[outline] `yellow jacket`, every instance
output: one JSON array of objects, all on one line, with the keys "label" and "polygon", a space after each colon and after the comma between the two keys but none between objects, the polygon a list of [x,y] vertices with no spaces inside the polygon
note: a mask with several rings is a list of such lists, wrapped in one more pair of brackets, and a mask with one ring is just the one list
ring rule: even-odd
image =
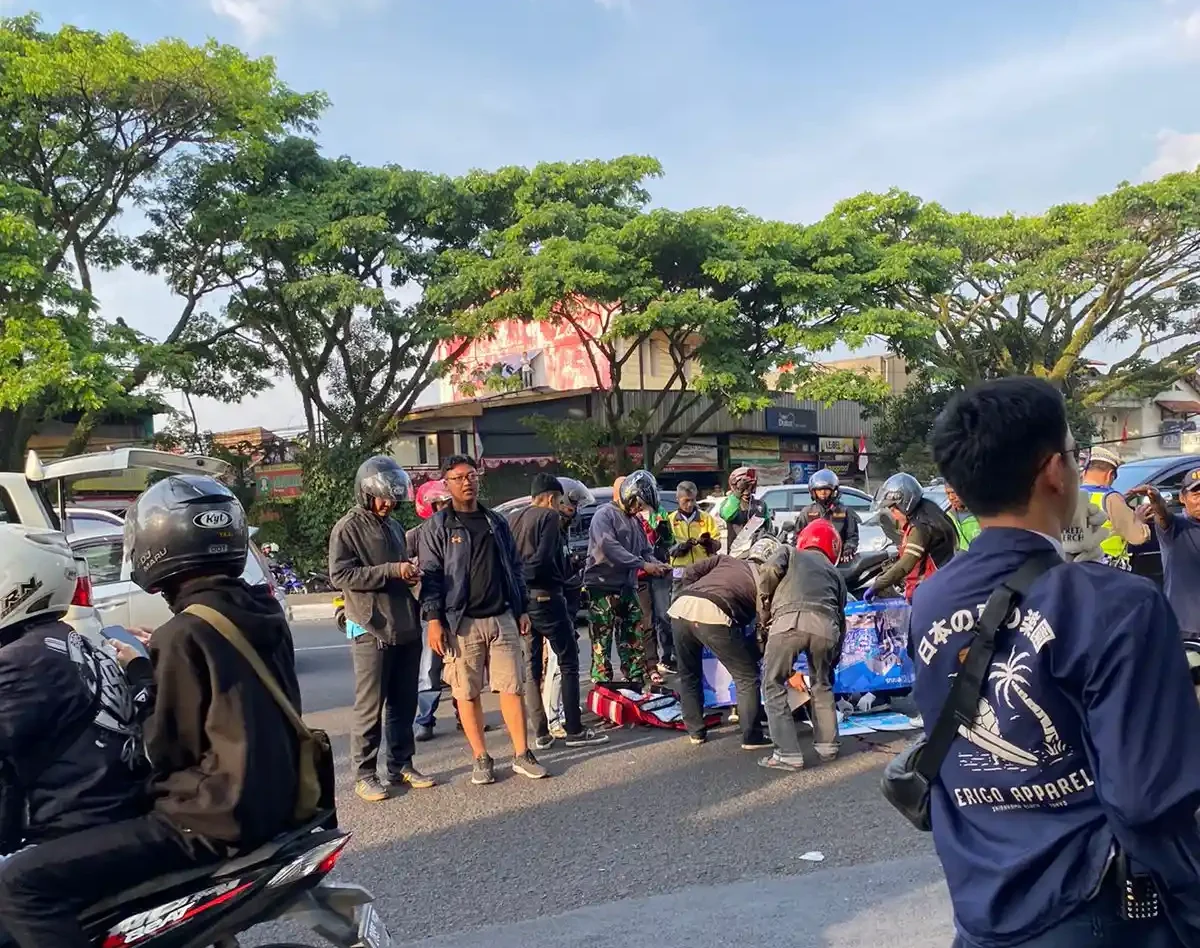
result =
[{"label": "yellow jacket", "polygon": [[[679,510],[671,512],[668,519],[676,545],[693,539],[698,541],[705,533],[715,542],[719,542],[719,529],[715,519],[709,514],[697,508],[689,522]],[[711,556],[702,546],[697,544],[681,554],[670,556],[670,566],[675,567],[688,567]]]}]

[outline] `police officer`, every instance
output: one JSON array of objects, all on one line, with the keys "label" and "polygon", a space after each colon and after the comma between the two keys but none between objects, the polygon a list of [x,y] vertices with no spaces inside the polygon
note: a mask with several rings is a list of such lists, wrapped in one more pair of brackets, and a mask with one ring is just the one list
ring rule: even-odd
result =
[{"label": "police officer", "polygon": [[814,501],[802,511],[800,528],[819,519],[825,519],[834,526],[841,538],[841,563],[847,563],[856,558],[859,540],[859,523],[856,514],[839,501],[840,489],[838,476],[831,470],[823,469],[814,473],[808,481],[809,493]]},{"label": "police officer", "polygon": [[1081,487],[1087,493],[1092,504],[1108,514],[1102,528],[1110,532],[1110,536],[1100,543],[1108,564],[1123,569],[1131,569],[1129,547],[1144,544],[1150,537],[1149,526],[1137,518],[1121,493],[1112,488],[1118,470],[1122,463],[1120,457],[1111,450],[1101,447],[1093,447],[1083,475]]},{"label": "police officer", "polygon": [[1200,834],[1194,814],[1200,805],[1200,757],[1194,750],[1200,715],[1174,617],[1161,592],[1146,579],[1091,563],[1061,563],[1059,539],[1079,499],[1077,454],[1061,393],[1041,379],[1007,378],[957,394],[934,423],[933,459],[984,527],[972,546],[916,589],[911,617],[916,673],[913,696],[931,732],[977,631],[983,607],[994,591],[1032,561],[1041,568],[997,629],[990,665],[981,676],[976,716],[959,727],[931,788],[931,828],[952,899],[960,946],[1163,946],[1200,945]]}]

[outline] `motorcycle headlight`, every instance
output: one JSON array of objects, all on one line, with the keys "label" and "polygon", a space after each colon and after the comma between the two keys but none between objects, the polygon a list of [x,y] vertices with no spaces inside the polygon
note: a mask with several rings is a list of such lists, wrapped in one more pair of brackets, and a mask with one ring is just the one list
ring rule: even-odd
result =
[{"label": "motorcycle headlight", "polygon": [[888,540],[885,534],[880,534],[870,538],[859,545],[860,552],[878,552],[886,548],[888,544]]}]

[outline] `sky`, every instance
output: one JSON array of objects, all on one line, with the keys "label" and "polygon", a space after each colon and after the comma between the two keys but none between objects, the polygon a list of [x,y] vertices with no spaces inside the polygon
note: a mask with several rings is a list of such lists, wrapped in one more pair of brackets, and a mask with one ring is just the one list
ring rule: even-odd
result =
[{"label": "sky", "polygon": [[[840,197],[897,186],[961,210],[1034,213],[1056,203],[1089,199],[1127,180],[1142,180],[1200,164],[1200,0],[1006,0],[1001,4],[946,0],[532,0],[44,0],[38,8],[48,28],[66,22],[149,40],[169,35],[199,43],[211,37],[275,59],[282,79],[297,90],[325,90],[333,102],[318,137],[326,154],[455,174],[469,169],[637,153],[659,157],[667,174],[653,186],[654,203],[674,208],[730,204],[767,217],[804,221],[821,217]],[[179,306],[156,279],[120,270],[96,279],[102,310],[156,336],[166,332]],[[294,390],[285,383],[240,405],[197,404],[201,428],[299,427],[303,420]],[[0,0],[4,13],[23,12],[23,0]],[[140,218],[132,213],[121,226],[136,231]]]}]

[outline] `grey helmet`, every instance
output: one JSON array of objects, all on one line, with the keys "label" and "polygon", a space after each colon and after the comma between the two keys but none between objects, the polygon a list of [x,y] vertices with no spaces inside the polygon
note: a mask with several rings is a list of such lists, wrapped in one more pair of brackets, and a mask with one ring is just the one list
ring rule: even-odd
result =
[{"label": "grey helmet", "polygon": [[363,462],[358,469],[355,479],[355,498],[360,507],[370,509],[372,497],[397,503],[413,499],[411,480],[408,475],[394,458],[382,455],[376,455]]},{"label": "grey helmet", "polygon": [[237,577],[245,571],[249,539],[245,513],[240,502],[227,487],[210,477],[190,474],[170,476],[152,485],[137,498],[125,516],[124,551],[131,564],[131,577],[134,583],[147,592],[160,592],[166,584],[191,576],[223,575]]},{"label": "grey helmet", "polygon": [[769,535],[760,537],[751,547],[744,557],[749,561],[758,564],[765,564],[781,548],[782,544],[778,538]]},{"label": "grey helmet", "polygon": [[828,469],[823,469],[815,472],[808,480],[809,494],[816,500],[813,492],[819,489],[828,489],[832,491],[830,501],[836,500],[839,493],[839,480],[836,473]]},{"label": "grey helmet", "polygon": [[581,482],[572,478],[560,476],[558,479],[563,488],[563,494],[560,503],[560,513],[563,513],[563,506],[573,508],[572,520],[577,513],[579,508],[594,505],[596,501],[593,492]]},{"label": "grey helmet", "polygon": [[657,482],[653,475],[648,471],[643,469],[634,471],[623,479],[618,490],[617,500],[619,505],[626,513],[630,513],[635,500],[640,501],[648,509],[652,511],[657,510],[659,506],[659,490]]},{"label": "grey helmet", "polygon": [[910,474],[902,472],[893,475],[886,480],[880,492],[880,506],[885,509],[892,508],[897,509],[907,516],[912,516],[923,498],[923,489],[918,480]]}]

